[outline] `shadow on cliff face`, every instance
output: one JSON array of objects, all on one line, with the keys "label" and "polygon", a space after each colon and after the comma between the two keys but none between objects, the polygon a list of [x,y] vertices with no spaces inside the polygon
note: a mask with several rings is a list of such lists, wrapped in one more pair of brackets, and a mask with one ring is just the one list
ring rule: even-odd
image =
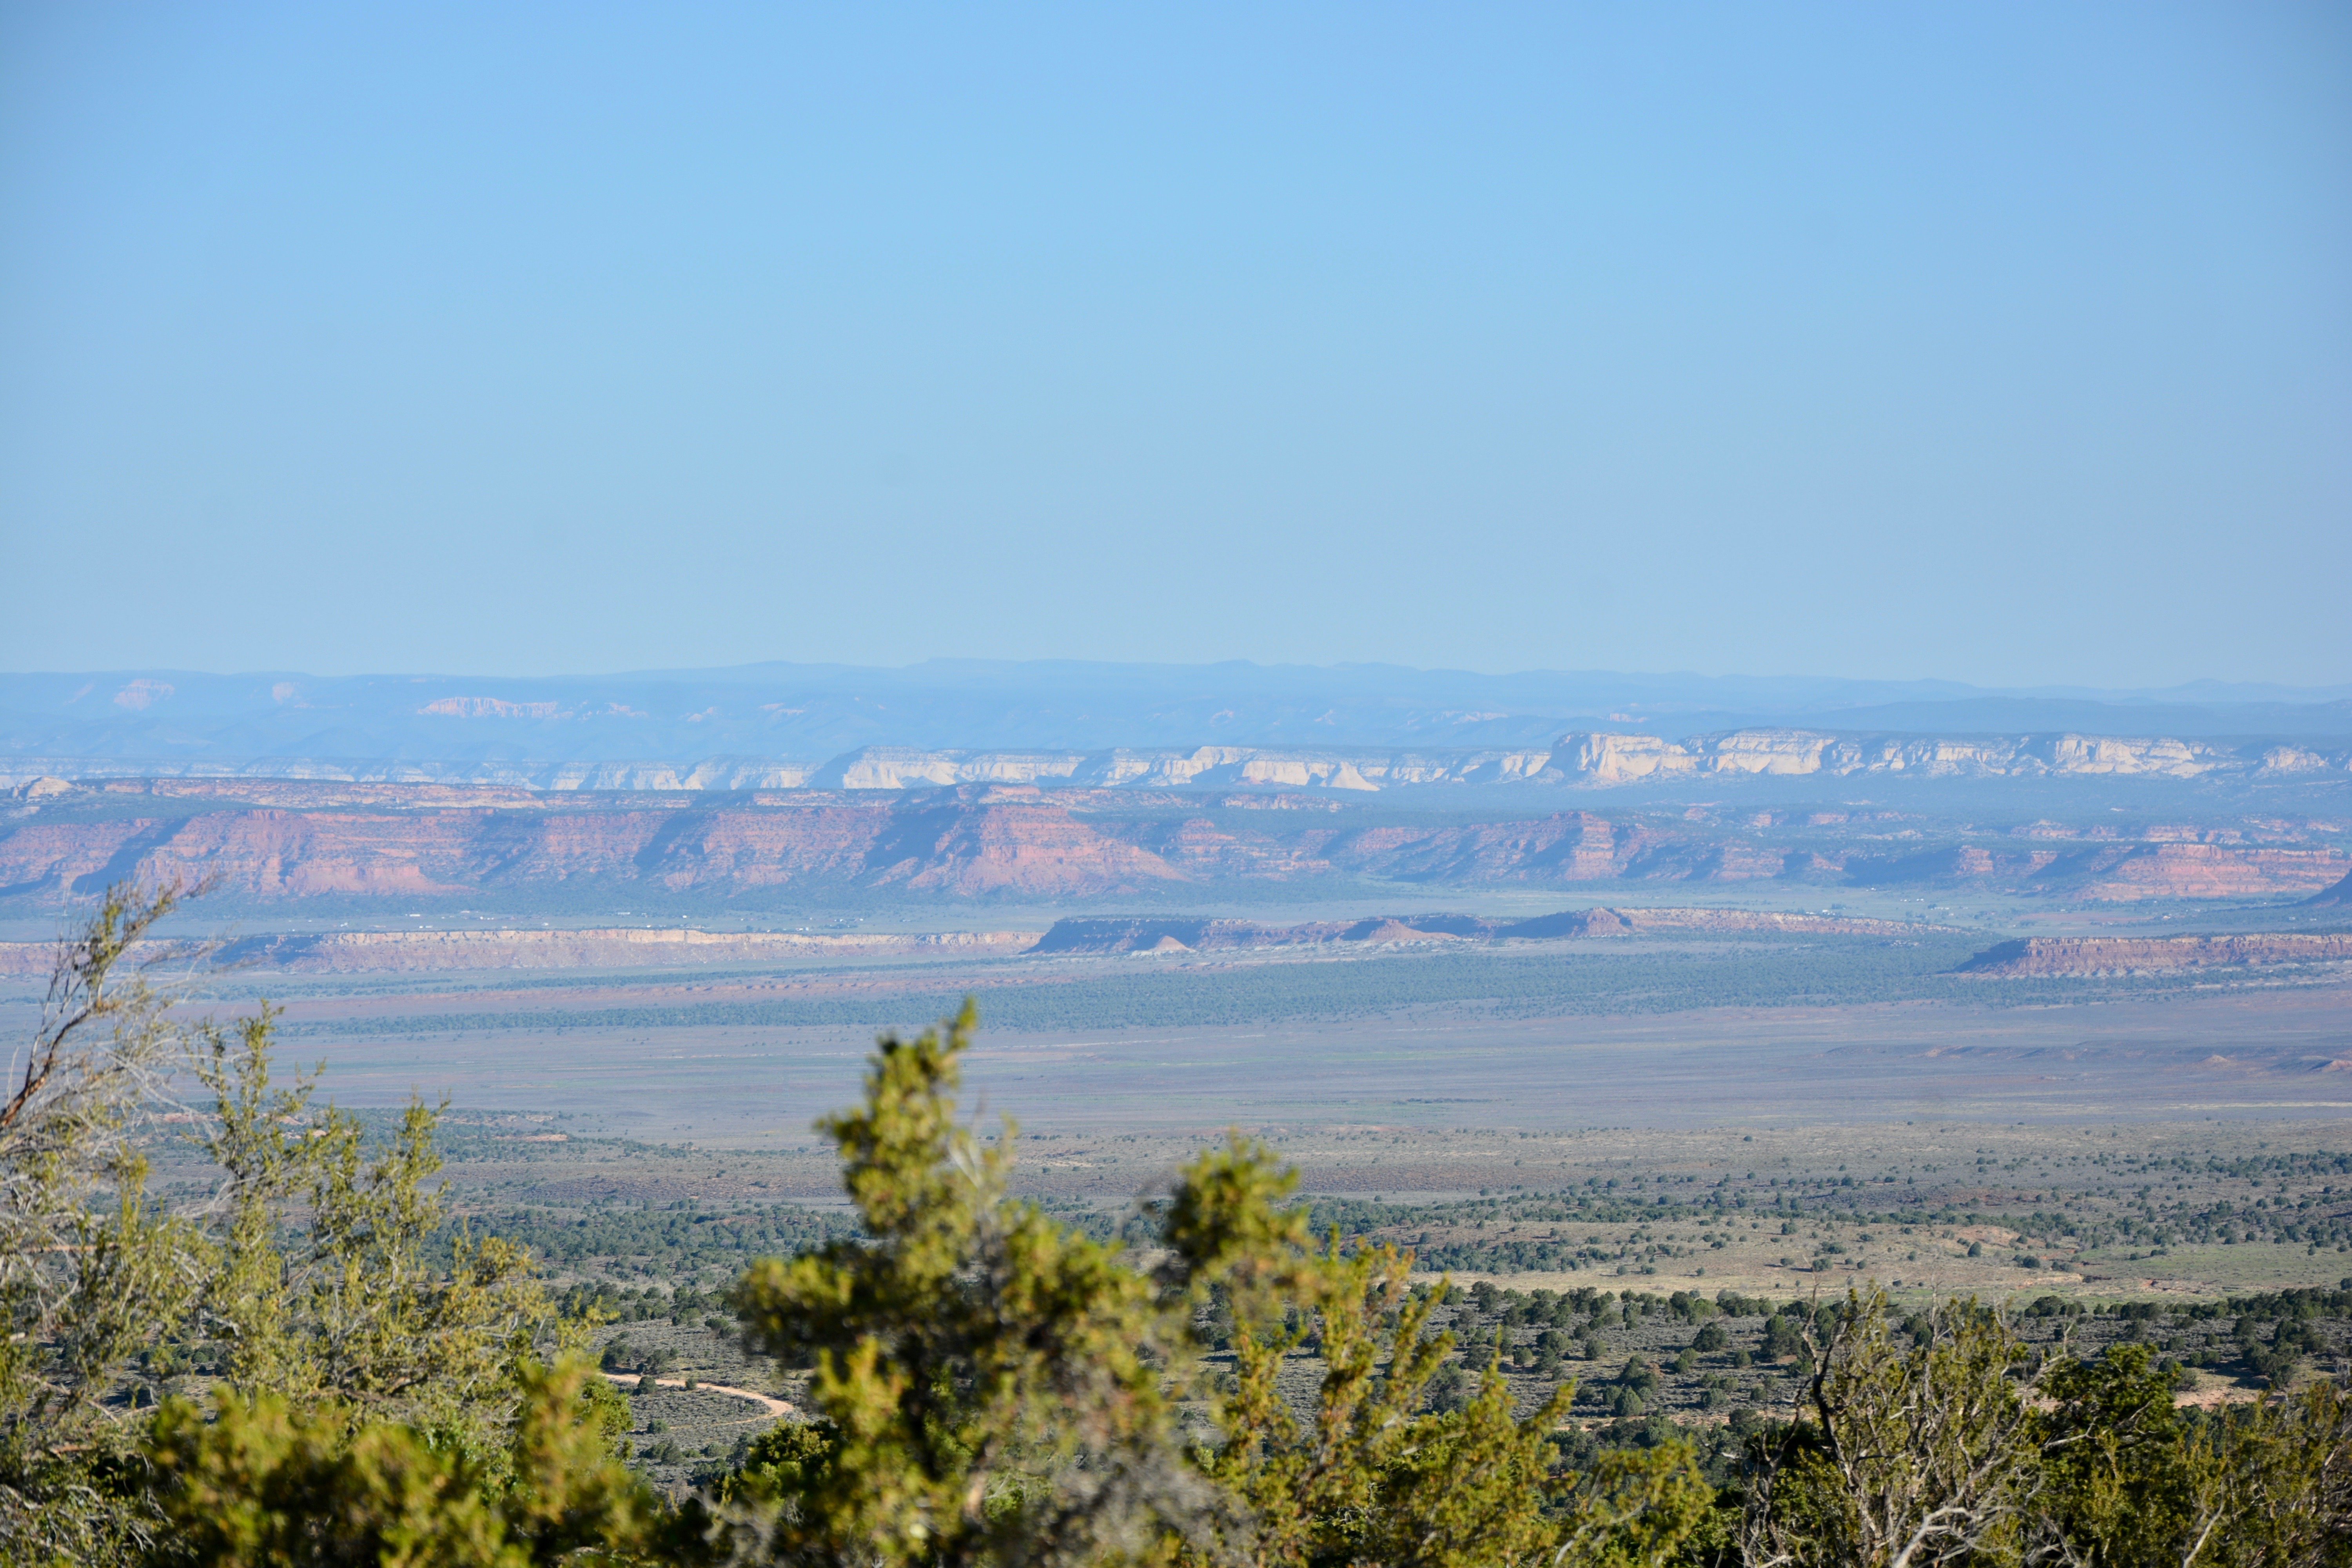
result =
[{"label": "shadow on cliff face", "polygon": [[2053,900],[2274,899],[2321,893],[2337,908],[2352,899],[2346,856],[2315,828],[2272,843],[2108,838],[2101,843],[1971,843],[1961,826],[1913,828],[1928,838],[1899,848],[1877,840],[1885,823],[1848,826],[1846,814],[1755,813],[1738,822],[1580,810],[1485,822],[1364,808],[1272,811],[1190,795],[972,784],[930,790],[546,795],[524,804],[448,805],[443,787],[370,785],[368,804],[233,805],[208,793],[200,805],[135,792],[29,795],[0,826],[0,897],[44,910],[115,879],[214,877],[225,900],[458,900],[497,894],[530,901],[534,914],[660,893],[707,900],[1080,900],[1278,889],[1316,893],[1410,886],[1466,889],[1711,887],[1772,899],[1815,888],[1955,889]]},{"label": "shadow on cliff face", "polygon": [[861,879],[866,886],[975,898],[1003,896],[1100,896],[1191,880],[1159,856],[1088,825],[1032,787],[961,786],[892,807],[887,826],[868,852]]}]

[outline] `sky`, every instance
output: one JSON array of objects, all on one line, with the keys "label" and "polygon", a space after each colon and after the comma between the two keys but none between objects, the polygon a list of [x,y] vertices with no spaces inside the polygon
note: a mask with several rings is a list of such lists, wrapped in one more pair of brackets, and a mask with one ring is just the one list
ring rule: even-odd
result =
[{"label": "sky", "polygon": [[932,657],[1388,663],[1485,670],[1617,668],[2136,687],[2205,679],[2330,684],[2352,670],[2352,8],[2328,4],[1454,5],[110,5],[0,2],[0,668],[553,673],[793,660],[896,665]]}]

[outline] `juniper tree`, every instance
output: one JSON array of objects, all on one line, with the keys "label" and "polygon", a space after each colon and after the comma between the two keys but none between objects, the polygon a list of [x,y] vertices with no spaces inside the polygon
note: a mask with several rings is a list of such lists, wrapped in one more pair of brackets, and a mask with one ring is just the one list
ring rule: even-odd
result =
[{"label": "juniper tree", "polygon": [[299,1076],[282,1090],[272,1084],[272,1013],[266,1006],[234,1033],[211,1029],[195,1070],[214,1098],[214,1113],[201,1146],[220,1173],[221,1257],[205,1291],[202,1324],[231,1385],[300,1401],[331,1400],[361,1419],[405,1421],[484,1455],[499,1452],[523,1363],[581,1348],[536,1280],[528,1253],[499,1238],[456,1235],[446,1266],[435,1256],[446,1215],[437,1187],[436,1110],[412,1101],[390,1141],[371,1152],[362,1122],[348,1111],[313,1105],[315,1077]]},{"label": "juniper tree", "polygon": [[[11,1062],[0,1121],[0,1563],[185,1561],[200,1538],[185,1529],[194,1469],[172,1468],[172,1456],[243,1454],[217,1474],[357,1517],[390,1502],[379,1492],[331,1500],[311,1483],[407,1446],[438,1464],[436,1497],[460,1482],[484,1495],[610,1489],[572,1446],[546,1437],[553,1408],[612,1455],[616,1394],[562,1358],[577,1341],[557,1322],[519,1248],[459,1236],[451,1264],[438,1264],[436,1112],[413,1104],[389,1146],[370,1152],[356,1118],[311,1104],[310,1080],[273,1088],[269,1010],[229,1028],[178,1021],[158,970],[190,952],[153,939],[178,890],[111,888],[79,932],[62,943],[37,1031]],[[145,1146],[187,1124],[220,1174],[215,1200],[169,1213],[147,1194]],[[209,1418],[170,1396],[184,1372],[217,1373],[221,1392]],[[499,1503],[511,1524],[537,1507],[516,1497]],[[210,1107],[181,1100],[191,1088],[211,1091]],[[311,1479],[286,1492],[289,1464]]]},{"label": "juniper tree", "polygon": [[1958,1300],[1902,1324],[1890,1320],[1883,1295],[1853,1293],[1834,1312],[1807,1316],[1814,1369],[1805,1395],[1807,1419],[1759,1438],[1741,1547],[1749,1568],[1778,1565],[2055,1564],[2074,1568],[2253,1568],[2257,1564],[2352,1564],[2352,1403],[2332,1379],[2208,1414],[2176,1410],[2169,1378],[2154,1367],[2147,1346],[2125,1343],[2085,1360],[2064,1345],[2036,1354],[1995,1310]]},{"label": "juniper tree", "polygon": [[[976,1020],[969,1005],[960,1016],[911,1040],[885,1036],[870,1063],[865,1105],[823,1122],[843,1152],[845,1184],[872,1238],[755,1267],[735,1298],[751,1340],[771,1354],[815,1363],[811,1394],[821,1422],[788,1438],[762,1439],[730,1489],[772,1510],[770,1552],[780,1562],[835,1564],[1123,1563],[1441,1565],[1659,1562],[1692,1535],[1707,1495],[1685,1446],[1613,1472],[1584,1493],[1551,1473],[1549,1436],[1571,1390],[1520,1418],[1492,1355],[1473,1397],[1447,1412],[1427,1408],[1427,1387],[1455,1347],[1428,1321],[1444,1291],[1409,1291],[1410,1255],[1309,1241],[1289,1173],[1261,1146],[1237,1136],[1185,1167],[1161,1214],[1162,1259],[1150,1271],[1006,1195],[1011,1137],[985,1146],[954,1119],[959,1059]],[[1276,1386],[1285,1359],[1310,1345],[1325,1369],[1310,1414],[1296,1416]],[[1189,1441],[1172,1416],[1187,1394],[1209,1405],[1212,1430]],[[1206,1376],[1214,1335],[1234,1356],[1229,1385]]]},{"label": "juniper tree", "polygon": [[148,1450],[170,1535],[155,1559],[216,1568],[292,1568],[304,1564],[434,1563],[435,1568],[523,1568],[568,1561],[692,1564],[715,1555],[707,1523],[698,1510],[671,1514],[614,1456],[609,1422],[582,1418],[598,1378],[576,1361],[553,1369],[525,1368],[517,1379],[515,1419],[495,1458],[435,1440],[408,1424],[374,1421],[337,1400],[296,1403],[278,1394],[220,1391],[208,1410],[176,1399],[158,1412]]},{"label": "juniper tree", "polygon": [[1924,1345],[1889,1321],[1883,1295],[1851,1293],[1839,1310],[1793,1315],[1812,1368],[1803,1400],[1812,1423],[1790,1428],[1770,1445],[1750,1496],[1744,1552],[1749,1563],[1850,1563],[1864,1568],[2019,1561],[2028,1517],[2042,1479],[2031,1411],[2018,1373],[2028,1358],[2023,1345],[1997,1315],[1963,1302],[1940,1311]]},{"label": "juniper tree", "polygon": [[148,1195],[142,1144],[190,1058],[191,1035],[172,1019],[173,991],[157,975],[178,954],[156,949],[150,936],[178,903],[177,888],[110,887],[82,930],[60,944],[35,1037],[11,1057],[0,1117],[0,1552],[17,1561],[88,1560],[139,1548],[147,1539],[148,1510],[106,1478],[140,1438],[140,1426],[121,1386],[125,1365],[176,1335],[201,1290],[212,1252],[197,1226],[166,1213]]},{"label": "juniper tree", "polygon": [[865,1105],[823,1121],[842,1152],[844,1183],[871,1237],[753,1267],[735,1296],[751,1342],[789,1362],[814,1362],[811,1400],[830,1428],[825,1460],[801,1468],[797,1495],[781,1500],[772,1549],[779,1561],[814,1563],[1085,1563],[1141,1559],[1213,1501],[1209,1487],[1184,1463],[1165,1374],[1190,1359],[1185,1326],[1168,1294],[1114,1254],[1006,1194],[1012,1135],[986,1144],[954,1119],[960,1058],[977,1018],[969,1003],[957,1017],[910,1040],[884,1036],[870,1063]]}]

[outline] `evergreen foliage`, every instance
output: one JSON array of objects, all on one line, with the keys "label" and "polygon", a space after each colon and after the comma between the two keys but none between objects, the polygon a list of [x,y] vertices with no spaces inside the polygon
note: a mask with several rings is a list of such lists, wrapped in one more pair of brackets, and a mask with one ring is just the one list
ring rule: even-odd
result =
[{"label": "evergreen foliage", "polygon": [[[232,1030],[173,1021],[171,993],[126,955],[175,905],[175,889],[111,889],[82,933],[62,948],[44,1020],[0,1118],[0,1289],[11,1332],[0,1354],[0,1563],[289,1563],[373,1561],[465,1563],[551,1560],[591,1540],[616,1548],[645,1542],[661,1510],[616,1463],[619,1396],[579,1360],[581,1324],[563,1324],[532,1277],[529,1257],[505,1241],[464,1237],[442,1258],[434,1110],[412,1104],[392,1145],[370,1157],[353,1117],[311,1105],[311,1083],[272,1084],[268,1009]],[[210,1201],[167,1213],[148,1195],[138,1146],[167,1116],[194,1120],[219,1181]],[[189,1079],[212,1094],[211,1105],[193,1114],[173,1097]]]},{"label": "evergreen foliage", "polygon": [[[138,1423],[121,1409],[125,1367],[189,1316],[209,1268],[211,1248],[197,1225],[162,1211],[146,1192],[147,1167],[137,1148],[186,1058],[187,1035],[170,1019],[170,992],[125,957],[176,904],[176,892],[110,889],[82,931],[61,945],[36,1037],[13,1062],[8,1098],[0,1106],[0,1551],[19,1561],[89,1561],[150,1545],[152,1511],[121,1496],[115,1478],[138,1444]],[[132,1382],[131,1397],[152,1405],[153,1387]]]},{"label": "evergreen foliage", "polygon": [[[1400,1249],[1317,1235],[1271,1151],[1237,1134],[1182,1170],[1143,1245],[1087,1233],[1009,1194],[1013,1135],[985,1141],[957,1120],[958,1064],[976,1023],[973,1007],[919,1037],[879,1040],[860,1106],[828,1119],[859,1227],[782,1227],[816,1248],[753,1266],[730,1297],[750,1342],[812,1374],[812,1418],[786,1418],[698,1475],[701,1498],[658,1498],[624,1462],[626,1402],[584,1359],[585,1328],[646,1303],[585,1286],[551,1300],[524,1247],[449,1226],[436,1194],[437,1111],[413,1104],[388,1142],[272,1072],[269,1010],[229,1030],[174,1024],[167,990],[123,962],[173,895],[117,889],[61,956],[49,1004],[0,1115],[0,1563],[282,1564],[782,1564],[876,1568],[1155,1564],[1161,1568],[1664,1568],[1669,1564],[2225,1568],[2352,1564],[2352,1398],[2305,1367],[2345,1291],[2295,1291],[2197,1307],[2265,1393],[2215,1411],[2176,1405],[2177,1366],[2129,1337],[2095,1357],[2026,1341],[2000,1311],[1966,1300],[1898,1319],[1877,1294],[1779,1305],[1731,1293],[1507,1292],[1482,1280],[1457,1310]],[[1620,1417],[1613,1447],[1570,1419],[1570,1386],[1521,1414],[1502,1374],[1510,1359],[1551,1377],[1570,1346],[1643,1317],[1674,1325],[1678,1363],[1727,1347],[1726,1321],[1762,1319],[1761,1347],[1803,1385],[1790,1416],[1687,1432],[1643,1409],[1659,1370],[1635,1354],[1600,1384]],[[166,1114],[189,1120],[218,1177],[210,1201],[172,1212],[149,1194],[138,1148]],[[2051,1295],[2024,1309],[2043,1331],[2071,1332],[2081,1308]],[[195,1112],[171,1098],[187,1081],[210,1096]],[[682,1290],[672,1315],[717,1304]]]}]

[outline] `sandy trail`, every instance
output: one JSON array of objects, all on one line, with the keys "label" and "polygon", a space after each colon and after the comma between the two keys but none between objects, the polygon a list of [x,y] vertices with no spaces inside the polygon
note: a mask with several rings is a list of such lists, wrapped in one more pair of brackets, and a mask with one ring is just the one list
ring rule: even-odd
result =
[{"label": "sandy trail", "polygon": [[[782,1416],[793,1414],[795,1407],[789,1403],[751,1390],[698,1380],[693,1386],[697,1389],[736,1397],[760,1405],[770,1416]],[[643,1381],[641,1374],[606,1372],[601,1374],[617,1384],[635,1385]],[[687,1385],[686,1379],[656,1377],[654,1381],[656,1387],[684,1389]]]}]

